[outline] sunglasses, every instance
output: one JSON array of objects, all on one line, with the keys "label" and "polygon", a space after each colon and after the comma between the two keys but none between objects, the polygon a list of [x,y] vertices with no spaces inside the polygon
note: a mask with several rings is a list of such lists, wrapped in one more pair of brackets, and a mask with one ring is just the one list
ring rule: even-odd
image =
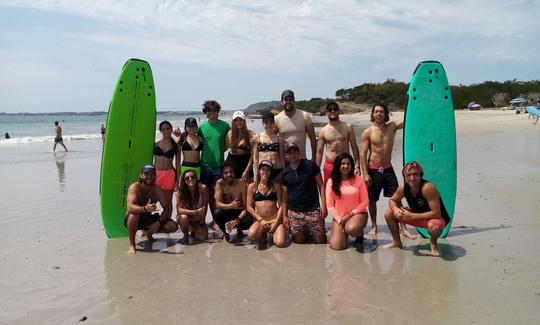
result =
[{"label": "sunglasses", "polygon": [[186,176],[185,179],[187,181],[191,180],[195,180],[197,178],[194,176]]},{"label": "sunglasses", "polygon": [[326,110],[329,112],[338,112],[339,110],[339,108],[335,107],[331,107]]}]

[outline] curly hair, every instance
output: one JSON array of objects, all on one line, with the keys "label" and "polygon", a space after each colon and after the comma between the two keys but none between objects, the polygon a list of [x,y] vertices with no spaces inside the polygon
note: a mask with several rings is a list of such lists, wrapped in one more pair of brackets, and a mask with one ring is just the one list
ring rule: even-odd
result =
[{"label": "curly hair", "polygon": [[385,104],[381,102],[379,102],[372,107],[370,118],[371,122],[374,122],[375,120],[373,116],[374,111],[377,106],[381,107],[384,109],[385,115],[385,120],[383,121],[388,122],[389,120],[389,115],[390,115],[388,106]]},{"label": "curly hair", "polygon": [[208,109],[215,109],[218,113],[221,109],[221,106],[217,101],[213,100],[208,100],[203,103],[203,110],[202,108],[203,113],[206,113]]}]

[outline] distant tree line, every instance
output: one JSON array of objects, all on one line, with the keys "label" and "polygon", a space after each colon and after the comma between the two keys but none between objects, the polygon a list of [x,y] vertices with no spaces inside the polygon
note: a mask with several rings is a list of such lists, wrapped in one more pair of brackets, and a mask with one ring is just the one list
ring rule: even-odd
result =
[{"label": "distant tree line", "polygon": [[[533,102],[540,96],[540,80],[526,81],[519,81],[513,80],[504,82],[488,81],[478,84],[451,86],[452,96],[455,109],[467,108],[468,104],[474,101],[484,107],[499,107],[508,106],[511,99],[518,97],[523,97]],[[390,79],[382,83],[366,83],[356,87],[348,89],[340,89],[336,91],[336,97],[341,101],[351,101],[357,103],[372,104],[382,101],[388,104],[392,103],[398,108],[404,109],[407,104],[407,94],[408,84]]]},{"label": "distant tree line", "polygon": [[[489,81],[477,84],[451,86],[454,108],[459,109],[466,108],[468,104],[474,101],[484,107],[499,107],[510,106],[509,101],[514,98],[519,97],[523,97],[530,100],[531,105],[540,95],[540,80],[526,81],[521,81],[514,80],[505,82]],[[372,105],[378,102],[384,102],[388,104],[392,104],[398,109],[405,109],[407,104],[407,97],[408,83],[401,82],[391,79],[389,79],[382,83],[367,83],[351,88],[338,89],[335,94],[337,102],[353,102],[359,104],[365,104]],[[333,99],[313,98],[306,101],[297,101],[295,104],[296,108],[310,112],[320,112],[328,101]]]}]

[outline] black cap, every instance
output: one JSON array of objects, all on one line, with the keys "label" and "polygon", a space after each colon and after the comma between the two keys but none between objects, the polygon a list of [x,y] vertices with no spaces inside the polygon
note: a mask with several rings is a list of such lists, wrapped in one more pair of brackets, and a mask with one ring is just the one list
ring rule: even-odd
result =
[{"label": "black cap", "polygon": [[185,121],[185,126],[192,125],[198,126],[197,125],[197,121],[196,119],[192,117],[188,117]]},{"label": "black cap", "polygon": [[286,145],[285,152],[287,153],[291,150],[296,149],[294,150],[300,151],[299,146],[295,143],[289,143]]},{"label": "black cap", "polygon": [[291,96],[293,99],[293,100],[295,99],[294,94],[295,93],[291,90],[284,90],[281,95],[281,100],[283,100],[287,97]]},{"label": "black cap", "polygon": [[142,173],[149,172],[155,172],[155,166],[150,164],[143,166],[142,170],[141,171]]},{"label": "black cap", "polygon": [[265,111],[263,114],[262,118],[262,122],[264,123],[269,122],[275,123],[275,119],[274,114],[270,111]]}]

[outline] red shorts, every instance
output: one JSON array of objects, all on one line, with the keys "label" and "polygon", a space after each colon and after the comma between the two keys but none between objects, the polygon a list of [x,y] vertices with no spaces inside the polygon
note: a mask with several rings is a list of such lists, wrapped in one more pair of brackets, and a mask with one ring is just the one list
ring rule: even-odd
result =
[{"label": "red shorts", "polygon": [[156,178],[155,183],[164,190],[173,191],[176,183],[176,172],[173,168],[168,170],[157,170],[156,173]]},{"label": "red shorts", "polygon": [[334,161],[331,161],[327,159],[326,158],[323,169],[324,179],[324,183],[326,184],[328,180],[329,178],[330,180],[332,169],[333,169]]},{"label": "red shorts", "polygon": [[[442,230],[446,225],[446,224],[443,218],[433,218],[435,219],[430,219],[414,220],[404,221],[404,223],[415,227],[422,228],[426,228],[426,229],[431,225],[436,225]],[[392,210],[388,209],[387,213],[389,213],[393,214]],[[413,211],[407,208],[403,208],[409,211]]]}]

